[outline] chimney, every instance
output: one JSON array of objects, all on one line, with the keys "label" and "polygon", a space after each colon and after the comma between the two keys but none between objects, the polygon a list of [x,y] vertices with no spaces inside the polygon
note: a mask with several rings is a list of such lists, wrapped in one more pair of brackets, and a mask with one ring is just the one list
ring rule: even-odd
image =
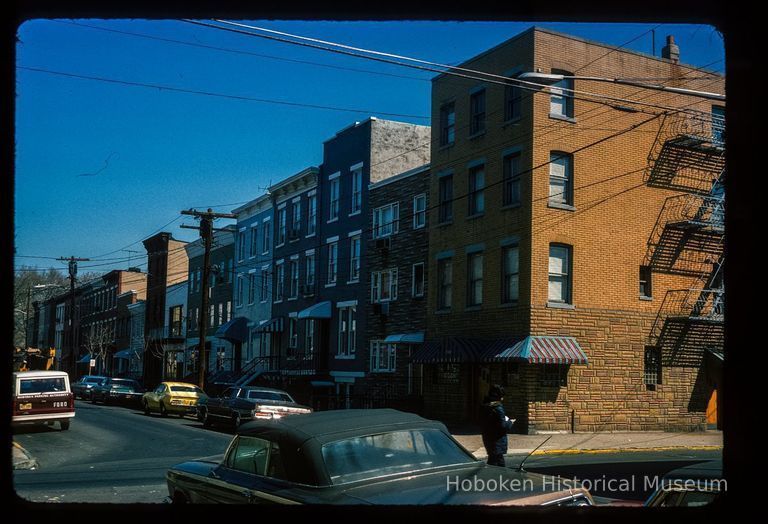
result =
[{"label": "chimney", "polygon": [[667,45],[662,48],[662,58],[668,59],[674,63],[678,63],[680,54],[679,48],[674,42],[674,38],[671,34],[666,37]]}]

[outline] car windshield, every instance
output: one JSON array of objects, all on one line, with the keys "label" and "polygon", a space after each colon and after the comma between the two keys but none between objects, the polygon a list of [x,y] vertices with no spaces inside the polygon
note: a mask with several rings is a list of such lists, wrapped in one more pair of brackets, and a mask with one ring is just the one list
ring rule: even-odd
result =
[{"label": "car windshield", "polygon": [[195,386],[170,386],[170,390],[174,392],[188,392],[192,393],[205,394],[199,387]]},{"label": "car windshield", "polygon": [[404,472],[414,471],[456,464],[474,463],[475,461],[443,432],[435,429],[399,431],[349,438],[322,445],[322,456],[332,484],[340,484]]},{"label": "car windshield", "polygon": [[278,401],[293,402],[293,400],[288,394],[275,392],[263,391],[249,391],[247,397],[248,399],[265,400]]},{"label": "car windshield", "polygon": [[103,378],[95,377],[86,377],[83,381],[83,382],[88,383],[93,383],[98,384],[103,382],[104,380]]},{"label": "car windshield", "polygon": [[124,379],[113,379],[109,382],[112,386],[125,387],[134,388],[137,386],[136,385],[133,381]]},{"label": "car windshield", "polygon": [[20,393],[25,394],[59,392],[67,391],[64,377],[54,377],[52,378],[40,378],[22,379],[20,382]]}]

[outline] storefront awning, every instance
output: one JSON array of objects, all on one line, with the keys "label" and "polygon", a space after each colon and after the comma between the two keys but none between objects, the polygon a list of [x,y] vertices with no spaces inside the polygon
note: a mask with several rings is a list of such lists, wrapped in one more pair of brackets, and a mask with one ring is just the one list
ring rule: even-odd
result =
[{"label": "storefront awning", "polygon": [[522,361],[534,364],[588,364],[588,358],[574,337],[538,336],[529,336],[514,344],[505,344],[497,347],[497,351],[492,356],[489,352],[486,356],[487,360],[495,362],[512,361]]},{"label": "storefront awning", "polygon": [[330,319],[332,316],[332,305],[330,301],[325,301],[313,305],[305,309],[298,313],[298,319]]},{"label": "storefront awning", "polygon": [[283,317],[271,319],[262,322],[254,331],[259,332],[278,333],[283,331]]},{"label": "storefront awning", "polygon": [[126,359],[130,360],[134,356],[132,351],[129,349],[125,349],[115,353],[112,358],[122,359]]},{"label": "storefront awning", "polygon": [[394,343],[415,344],[419,344],[424,342],[424,332],[417,332],[415,333],[409,333],[388,335],[383,342],[388,343]]},{"label": "storefront awning", "polygon": [[84,363],[89,363],[91,359],[91,355],[90,354],[86,354],[81,358],[77,361],[77,362],[81,364]]},{"label": "storefront awning", "polygon": [[485,342],[473,339],[447,338],[427,341],[413,354],[412,362],[417,363],[465,363],[480,362],[482,358],[486,344]]},{"label": "storefront awning", "polygon": [[236,317],[226,323],[221,325],[214,334],[215,337],[223,339],[233,343],[241,343],[247,340],[248,334],[248,319],[244,317]]},{"label": "storefront awning", "polygon": [[310,381],[310,383],[311,387],[331,387],[335,386],[335,383],[330,381],[316,380]]}]

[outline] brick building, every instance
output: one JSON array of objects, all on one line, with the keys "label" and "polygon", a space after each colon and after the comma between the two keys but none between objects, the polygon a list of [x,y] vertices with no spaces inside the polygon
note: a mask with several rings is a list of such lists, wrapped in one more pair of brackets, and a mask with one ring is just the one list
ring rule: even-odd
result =
[{"label": "brick building", "polygon": [[[651,186],[649,178],[666,137],[685,132],[685,121],[693,118],[711,129],[713,103],[702,98],[611,83],[559,77],[550,87],[528,90],[506,84],[441,75],[433,79],[432,112],[434,127],[431,164],[427,333],[425,344],[413,359],[424,364],[425,414],[453,421],[472,419],[491,383],[506,385],[508,415],[518,419],[519,431],[562,430],[589,431],[702,429],[712,388],[703,368],[704,345],[723,346],[716,333],[694,347],[695,357],[683,363],[659,363],[654,327],[664,323],[667,292],[695,287],[700,275],[654,271],[645,258],[665,202],[687,190],[670,184]],[[662,59],[534,27],[461,65],[468,68],[510,77],[525,72],[604,78],[664,78],[669,86],[723,93],[725,79],[687,80],[702,73],[678,62],[669,45]],[[688,112],[664,116],[660,107],[631,105],[626,99],[667,107],[687,107]],[[712,187],[719,172],[703,181],[706,191]],[[610,102],[579,93],[615,97]]]}]

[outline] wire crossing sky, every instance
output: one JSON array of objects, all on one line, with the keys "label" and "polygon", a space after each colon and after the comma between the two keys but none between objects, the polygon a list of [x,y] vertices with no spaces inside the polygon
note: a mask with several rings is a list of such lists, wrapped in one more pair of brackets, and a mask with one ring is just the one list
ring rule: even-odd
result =
[{"label": "wire crossing sky", "polygon": [[[15,220],[16,265],[65,268],[53,259],[75,255],[115,263],[102,269],[128,268],[126,250],[142,250],[141,241],[163,227],[181,240],[194,240],[197,233],[177,227],[192,220],[179,217],[181,209],[235,206],[263,194],[263,188],[322,161],[322,143],[344,127],[372,116],[429,126],[431,73],[227,32],[173,20],[33,20],[18,28],[17,58]],[[494,22],[320,22],[244,20],[243,24],[440,64],[456,65],[532,27],[532,23]],[[534,25],[651,55],[653,28],[657,57],[668,35],[674,35],[681,52],[681,63],[704,69],[691,74],[689,88],[706,90],[708,73],[725,71],[723,38],[710,26],[669,24],[586,24],[541,22]],[[146,257],[133,255],[131,266]]]}]

